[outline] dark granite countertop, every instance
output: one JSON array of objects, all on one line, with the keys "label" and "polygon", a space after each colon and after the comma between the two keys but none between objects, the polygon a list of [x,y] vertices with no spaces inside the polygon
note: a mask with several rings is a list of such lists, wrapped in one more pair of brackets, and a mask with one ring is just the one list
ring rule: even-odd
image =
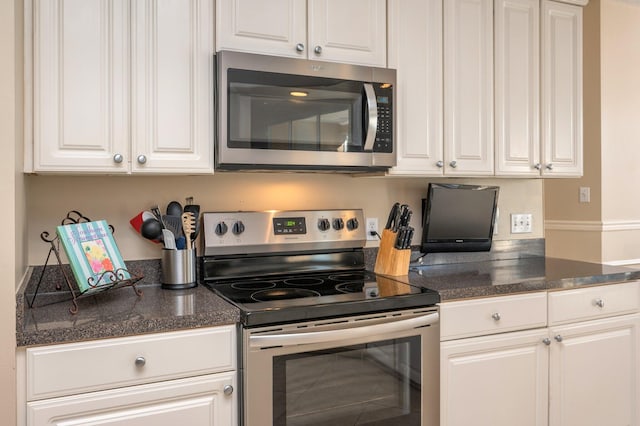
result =
[{"label": "dark granite countertop", "polygon": [[408,279],[411,284],[425,287],[438,291],[443,302],[461,299],[539,291],[551,291],[575,288],[591,285],[610,284],[640,279],[640,270],[623,267],[545,257],[527,257],[523,258],[495,260],[449,264],[428,265],[410,268]]},{"label": "dark granite countertop", "polygon": [[[145,265],[145,279],[136,287],[144,292],[139,298],[131,287],[118,288],[78,299],[78,314],[72,315],[69,310],[72,306],[69,291],[56,291],[47,284],[55,279],[46,277],[37,295],[33,308],[28,308],[28,303],[31,299],[42,267],[36,267],[25,287],[17,296],[16,338],[18,346],[27,346],[62,343],[187,329],[237,323],[240,319],[239,310],[234,306],[226,302],[209,289],[202,286],[184,290],[168,290],[162,289],[155,271],[159,269],[159,263],[149,262]],[[50,269],[56,274],[55,267]]]}]

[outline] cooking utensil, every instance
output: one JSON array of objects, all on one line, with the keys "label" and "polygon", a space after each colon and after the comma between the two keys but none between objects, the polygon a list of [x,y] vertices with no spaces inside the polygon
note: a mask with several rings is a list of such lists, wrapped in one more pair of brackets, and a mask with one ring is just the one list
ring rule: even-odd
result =
[{"label": "cooking utensil", "polygon": [[175,249],[177,249],[175,237],[172,231],[171,231],[167,229],[162,229],[162,233],[164,241],[164,245],[165,249],[177,250]]},{"label": "cooking utensil", "polygon": [[150,240],[157,240],[161,239],[162,235],[162,230],[163,228],[161,224],[158,220],[154,218],[146,219],[142,224],[140,228],[140,232],[143,237]]},{"label": "cooking utensil", "polygon": [[182,228],[183,230],[182,221],[180,215],[177,216],[173,215],[163,215],[162,218],[165,227],[171,231],[176,239],[180,237],[183,233]]},{"label": "cooking utensil", "polygon": [[190,236],[191,241],[195,241],[199,233],[200,223],[199,217],[200,215],[200,206],[195,204],[188,203],[184,207],[184,213],[192,213],[194,217],[194,229]]},{"label": "cooking utensil", "polygon": [[186,239],[186,247],[189,248],[192,244],[191,235],[194,231],[195,227],[195,218],[192,212],[186,212],[181,215],[184,234]]},{"label": "cooking utensil", "polygon": [[167,206],[166,213],[167,215],[180,217],[183,212],[183,210],[182,206],[179,202],[175,201],[171,201]]}]

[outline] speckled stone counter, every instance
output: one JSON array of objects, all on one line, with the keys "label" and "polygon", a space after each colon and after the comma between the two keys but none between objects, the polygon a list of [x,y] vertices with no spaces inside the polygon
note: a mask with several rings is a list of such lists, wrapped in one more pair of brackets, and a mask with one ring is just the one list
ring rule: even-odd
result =
[{"label": "speckled stone counter", "polygon": [[526,258],[495,260],[450,264],[430,265],[410,268],[408,279],[411,284],[425,287],[438,291],[443,302],[461,299],[539,291],[552,291],[594,285],[610,284],[640,279],[640,270],[622,267],[543,257],[524,257]]},{"label": "speckled stone counter", "polygon": [[33,296],[42,267],[33,268],[31,278],[27,282],[23,291],[19,292],[17,299],[16,337],[18,346],[27,346],[49,344],[169,331],[237,323],[239,319],[239,312],[237,308],[226,302],[206,287],[200,286],[185,290],[163,290],[158,283],[159,262],[145,261],[132,263],[140,270],[134,272],[145,277],[137,287],[144,293],[139,298],[132,288],[124,287],[85,297],[78,300],[78,313],[73,315],[68,311],[72,304],[68,290],[56,291],[50,284],[59,280],[57,267],[48,268],[32,309],[27,306]]}]

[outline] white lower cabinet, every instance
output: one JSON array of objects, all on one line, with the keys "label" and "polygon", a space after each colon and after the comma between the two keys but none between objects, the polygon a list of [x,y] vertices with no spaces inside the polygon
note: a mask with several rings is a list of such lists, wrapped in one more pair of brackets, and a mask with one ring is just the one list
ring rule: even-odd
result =
[{"label": "white lower cabinet", "polygon": [[[627,426],[640,424],[638,385],[640,381],[640,354],[638,350],[640,317],[639,282],[626,283],[527,295],[496,297],[448,303],[441,305],[441,425],[454,426],[472,425],[565,426]],[[459,333],[465,323],[474,331],[475,335]],[[548,315],[548,323],[542,327],[539,320],[541,312]],[[545,303],[540,303],[540,295],[546,295]],[[456,327],[448,327],[446,322],[453,323]]]},{"label": "white lower cabinet", "polygon": [[94,425],[161,426],[187,425],[192,426],[232,426],[237,424],[236,336],[234,325],[180,331],[28,348],[18,354],[18,377],[24,377],[24,399],[20,425],[35,426],[51,425],[64,426]]}]

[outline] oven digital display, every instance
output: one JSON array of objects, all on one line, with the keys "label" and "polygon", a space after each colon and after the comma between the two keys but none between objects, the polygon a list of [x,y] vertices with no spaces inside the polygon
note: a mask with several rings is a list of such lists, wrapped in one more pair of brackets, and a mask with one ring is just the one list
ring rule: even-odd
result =
[{"label": "oven digital display", "polygon": [[304,217],[298,217],[294,218],[288,217],[286,218],[283,217],[279,218],[273,218],[273,226],[275,235],[292,234],[306,234],[306,223]]}]

